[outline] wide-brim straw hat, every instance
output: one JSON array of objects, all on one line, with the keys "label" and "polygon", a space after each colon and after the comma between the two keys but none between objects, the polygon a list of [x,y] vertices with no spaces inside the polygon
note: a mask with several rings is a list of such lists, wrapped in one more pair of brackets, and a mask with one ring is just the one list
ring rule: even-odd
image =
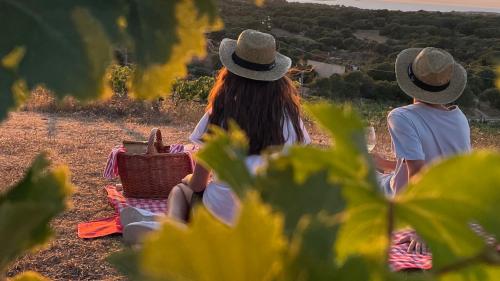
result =
[{"label": "wide-brim straw hat", "polygon": [[239,36],[238,40],[234,40],[226,38],[222,40],[219,49],[219,54],[222,64],[231,72],[239,76],[254,80],[265,81],[274,81],[279,79],[286,75],[291,66],[291,59],[277,52],[275,39],[272,35],[249,29],[243,31]]},{"label": "wide-brim straw hat", "polygon": [[401,89],[408,95],[420,101],[432,104],[447,104],[455,101],[462,95],[467,83],[467,72],[460,64],[456,63],[451,54],[441,49],[430,47],[426,48],[413,48],[407,49],[401,52],[396,59],[395,70],[397,81]]}]

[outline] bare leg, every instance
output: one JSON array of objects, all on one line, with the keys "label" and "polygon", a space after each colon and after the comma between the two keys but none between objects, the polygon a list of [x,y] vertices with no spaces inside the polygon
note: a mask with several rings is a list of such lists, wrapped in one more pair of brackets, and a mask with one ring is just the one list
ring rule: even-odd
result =
[{"label": "bare leg", "polygon": [[167,214],[168,217],[178,221],[187,222],[188,217],[191,206],[190,205],[192,195],[193,191],[187,185],[183,184],[179,184],[173,188],[169,196]]}]

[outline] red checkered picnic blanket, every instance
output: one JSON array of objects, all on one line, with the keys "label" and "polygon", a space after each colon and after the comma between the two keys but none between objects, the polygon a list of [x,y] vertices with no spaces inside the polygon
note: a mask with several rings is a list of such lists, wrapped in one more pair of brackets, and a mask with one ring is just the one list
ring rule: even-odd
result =
[{"label": "red checkered picnic blanket", "polygon": [[391,244],[389,254],[389,265],[392,271],[396,271],[409,270],[413,269],[428,270],[432,268],[432,253],[419,254],[407,253],[410,242],[399,244],[399,241],[411,237],[415,232],[411,230],[402,230],[393,233],[392,243]]},{"label": "red checkered picnic blanket", "polygon": [[104,188],[106,192],[108,201],[114,210],[114,215],[110,217],[94,221],[82,223],[78,224],[77,228],[78,230],[78,237],[83,238],[95,238],[102,237],[114,234],[118,234],[122,233],[122,227],[120,223],[119,215],[122,208],[129,206],[144,209],[157,214],[164,214],[167,209],[167,199],[151,199],[129,198],[125,198],[121,192],[117,191],[115,186],[110,185]]},{"label": "red checkered picnic blanket", "polygon": [[123,196],[122,192],[116,190],[116,186],[106,186],[105,189],[109,203],[115,210],[115,212],[118,216],[121,210],[121,209],[127,206],[130,206],[142,209],[147,210],[156,214],[162,214],[166,213],[167,207],[167,199],[153,199],[131,198],[127,198]]},{"label": "red checkered picnic blanket", "polygon": [[[416,269],[428,270],[432,268],[432,253],[418,254],[410,254],[406,252],[409,246],[409,242],[401,244],[397,244],[404,239],[409,238],[416,233],[412,230],[402,230],[393,233],[392,243],[389,254],[389,265],[393,271]],[[496,247],[497,251],[500,251],[497,240],[494,236],[485,231],[481,225],[474,223],[470,223],[469,226],[476,234],[484,239],[487,244],[493,247]]]},{"label": "red checkered picnic blanket", "polygon": [[[105,187],[106,195],[109,203],[114,209],[114,216],[95,221],[78,224],[78,236],[81,238],[96,238],[114,234],[120,234],[122,231],[122,226],[120,225],[119,214],[122,208],[127,206],[131,206],[151,211],[151,212],[161,214],[166,212],[167,206],[167,199],[151,199],[125,198],[121,192],[117,191],[115,186],[110,185]],[[402,239],[413,234],[413,231],[401,231],[395,233],[393,239],[394,243],[391,247],[389,261],[391,269],[396,271],[408,269],[422,269],[426,270],[431,268],[431,255],[408,254],[405,250],[409,247],[408,243],[396,245],[396,243]]]},{"label": "red checkered picnic blanket", "polygon": [[[165,213],[167,208],[167,199],[151,199],[125,198],[121,192],[117,191],[115,186],[106,186],[105,189],[109,204],[114,208],[115,214],[111,217],[86,223],[82,223],[78,225],[78,236],[81,238],[94,238],[101,237],[113,234],[118,234],[122,232],[122,226],[120,225],[119,214],[122,208],[127,206],[131,206],[143,209],[148,210],[154,213],[161,214]],[[413,254],[407,253],[408,243],[399,244],[400,241],[413,235],[414,230],[403,230],[394,232],[389,254],[389,265],[392,271],[410,270],[413,269],[428,270],[432,268],[432,253],[420,254]],[[470,225],[479,235],[485,232],[477,225]],[[489,237],[490,243],[493,238]]]}]

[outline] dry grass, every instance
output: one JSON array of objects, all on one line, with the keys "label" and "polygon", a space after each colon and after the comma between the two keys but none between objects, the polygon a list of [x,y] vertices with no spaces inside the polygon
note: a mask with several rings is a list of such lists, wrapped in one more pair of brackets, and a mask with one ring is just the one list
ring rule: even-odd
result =
[{"label": "dry grass", "polygon": [[[106,261],[106,257],[122,248],[120,236],[91,240],[77,239],[76,226],[80,222],[107,217],[112,214],[112,210],[105,201],[102,189],[109,182],[102,178],[101,174],[111,147],[125,139],[145,139],[152,125],[143,123],[148,120],[134,119],[112,119],[82,112],[78,114],[21,112],[11,114],[9,119],[0,124],[0,191],[3,191],[20,179],[35,155],[42,151],[48,151],[53,163],[68,165],[72,173],[72,182],[77,188],[72,198],[73,208],[55,218],[51,225],[55,231],[55,239],[40,251],[28,254],[18,259],[10,268],[8,272],[9,276],[28,270],[35,270],[55,280],[124,280]],[[156,125],[162,129],[166,143],[185,143],[195,121],[202,114],[202,110],[189,107],[180,106],[171,109],[178,113],[170,113],[171,118],[162,122],[157,120]],[[480,126],[473,129],[473,141],[475,147],[500,148],[500,129]],[[384,122],[376,122],[379,145],[376,149],[387,154],[390,150],[389,141]],[[328,143],[328,139],[317,129],[307,124],[314,142],[318,144]]]},{"label": "dry grass", "polygon": [[[80,240],[76,235],[77,223],[110,216],[112,211],[105,201],[102,189],[108,182],[101,176],[110,148],[124,139],[146,139],[151,126],[124,121],[110,121],[105,119],[92,117],[63,117],[51,114],[29,113],[11,113],[11,117],[0,125],[0,192],[20,179],[34,157],[42,151],[48,151],[54,164],[67,164],[72,172],[72,182],[77,188],[72,198],[73,208],[57,217],[52,224],[55,234],[55,239],[41,251],[24,256],[11,266],[8,274],[12,275],[25,270],[35,270],[55,280],[119,280],[123,279],[105,260],[108,255],[122,248],[119,236],[93,240]],[[182,143],[186,141],[189,131],[193,124],[161,126],[165,141],[169,143]],[[48,126],[56,128],[49,132]]]}]

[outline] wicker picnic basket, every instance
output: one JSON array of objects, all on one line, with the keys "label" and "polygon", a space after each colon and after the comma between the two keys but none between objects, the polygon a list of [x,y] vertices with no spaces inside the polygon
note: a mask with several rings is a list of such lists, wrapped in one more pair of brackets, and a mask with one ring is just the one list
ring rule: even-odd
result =
[{"label": "wicker picnic basket", "polygon": [[187,175],[193,172],[191,158],[188,153],[169,153],[169,146],[164,146],[162,142],[162,137],[160,129],[154,128],[151,132],[148,142],[147,152],[143,154],[127,153],[119,153],[117,156],[118,172],[122,183],[125,197],[142,198],[167,198],[172,188],[179,183]]}]

